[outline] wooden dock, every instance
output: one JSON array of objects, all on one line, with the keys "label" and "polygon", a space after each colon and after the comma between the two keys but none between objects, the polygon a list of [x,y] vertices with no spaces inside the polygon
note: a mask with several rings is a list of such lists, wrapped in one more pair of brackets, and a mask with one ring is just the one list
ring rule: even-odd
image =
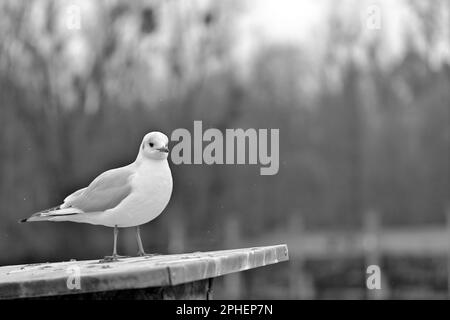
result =
[{"label": "wooden dock", "polygon": [[122,258],[118,261],[105,263],[98,260],[75,261],[8,266],[0,267],[0,299],[21,299],[25,298],[54,299],[212,299],[213,278],[232,273],[239,272],[288,260],[288,250],[286,245],[269,246],[206,252],[198,252],[182,254]]}]

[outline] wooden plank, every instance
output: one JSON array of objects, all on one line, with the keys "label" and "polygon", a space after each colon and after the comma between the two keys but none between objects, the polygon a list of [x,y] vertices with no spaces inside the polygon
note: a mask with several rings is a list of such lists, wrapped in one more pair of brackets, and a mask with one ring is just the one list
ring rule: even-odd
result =
[{"label": "wooden plank", "polygon": [[153,287],[138,289],[114,290],[110,291],[92,292],[73,294],[69,294],[49,296],[28,298],[24,298],[27,300],[35,300],[39,299],[50,300],[181,300],[212,300],[212,283],[211,279],[207,279],[173,286],[157,287]]},{"label": "wooden plank", "polygon": [[[255,268],[288,260],[288,250],[286,245],[272,246],[227,250],[146,257],[132,257],[109,263],[101,263],[97,260],[76,261],[9,266],[0,267],[0,299],[48,296],[145,288],[173,286]],[[81,286],[70,289],[67,282],[78,273]]]}]

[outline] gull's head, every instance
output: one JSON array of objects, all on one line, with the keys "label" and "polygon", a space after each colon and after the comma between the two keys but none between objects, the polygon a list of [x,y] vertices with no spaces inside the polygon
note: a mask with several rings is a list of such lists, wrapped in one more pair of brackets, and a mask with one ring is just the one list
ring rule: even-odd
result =
[{"label": "gull's head", "polygon": [[141,144],[139,155],[149,159],[158,160],[163,160],[167,159],[169,151],[168,146],[168,141],[169,143],[168,137],[164,134],[160,132],[151,132],[145,135]]}]

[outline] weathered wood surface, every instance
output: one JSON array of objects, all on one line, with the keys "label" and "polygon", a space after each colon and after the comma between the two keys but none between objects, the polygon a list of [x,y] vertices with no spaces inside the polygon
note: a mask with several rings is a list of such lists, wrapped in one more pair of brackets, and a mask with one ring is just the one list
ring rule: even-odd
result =
[{"label": "weathered wood surface", "polygon": [[181,300],[211,300],[213,297],[213,292],[212,288],[213,282],[213,278],[195,281],[174,286],[152,287],[136,289],[114,290],[110,291],[90,292],[71,294],[56,295],[25,298],[20,298],[18,299],[33,300]]},{"label": "weathered wood surface", "polygon": [[[8,266],[0,267],[0,299],[26,298],[77,294],[98,293],[112,291],[134,290],[145,288],[157,288],[172,287],[197,281],[205,280],[232,273],[251,269],[288,260],[288,250],[286,245],[271,246],[206,252],[198,252],[182,254],[124,258],[115,262],[101,263],[97,260],[77,261]],[[68,285],[68,281],[76,285],[74,278],[79,273],[79,288]],[[186,286],[182,287],[186,291]]]}]

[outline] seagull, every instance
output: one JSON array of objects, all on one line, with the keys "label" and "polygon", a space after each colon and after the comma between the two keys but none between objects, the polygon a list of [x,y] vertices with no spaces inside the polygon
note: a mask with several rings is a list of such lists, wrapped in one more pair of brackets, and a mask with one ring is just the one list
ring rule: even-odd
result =
[{"label": "seagull", "polygon": [[137,255],[142,256],[147,255],[144,250],[141,239],[139,226],[151,221],[160,215],[167,205],[171,196],[173,185],[171,171],[167,160],[169,151],[168,146],[168,138],[164,133],[154,131],[145,135],[140,146],[138,156],[134,162],[126,166],[109,170],[99,175],[86,187],[74,192],[65,198],[61,205],[35,213],[29,218],[20,220],[20,222],[49,221],[66,221],[114,227],[114,243],[112,256],[106,256],[102,261],[116,261],[121,257],[117,253],[117,241],[119,228],[136,227],[136,238],[139,250]]}]

